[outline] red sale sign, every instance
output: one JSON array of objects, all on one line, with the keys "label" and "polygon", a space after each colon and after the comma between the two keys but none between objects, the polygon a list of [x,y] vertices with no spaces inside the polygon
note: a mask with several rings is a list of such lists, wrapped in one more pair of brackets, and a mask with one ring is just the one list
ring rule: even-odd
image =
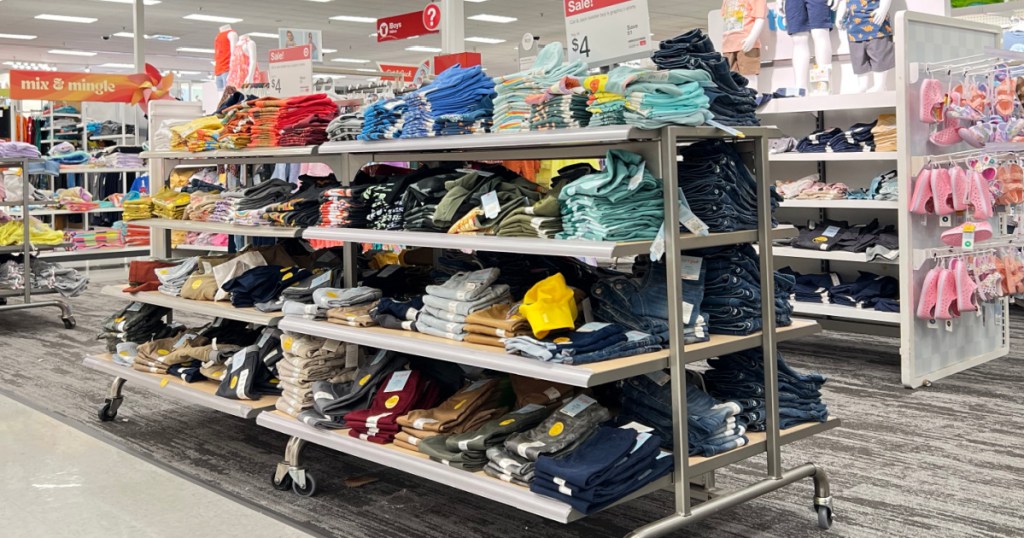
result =
[{"label": "red sale sign", "polygon": [[[419,66],[414,65],[392,64],[378,63],[378,67],[381,72],[390,73],[400,73],[404,82],[409,83],[413,83]],[[382,76],[381,79],[386,81],[393,80],[399,77]]]},{"label": "red sale sign", "polygon": [[[418,11],[382,18],[377,20],[377,41],[380,42],[404,39],[427,34],[437,33],[437,28],[428,28],[425,24],[424,11]],[[438,19],[440,14],[438,10]]]},{"label": "red sale sign", "polygon": [[631,0],[564,0],[564,11],[566,17],[583,14],[592,11],[626,3]]}]

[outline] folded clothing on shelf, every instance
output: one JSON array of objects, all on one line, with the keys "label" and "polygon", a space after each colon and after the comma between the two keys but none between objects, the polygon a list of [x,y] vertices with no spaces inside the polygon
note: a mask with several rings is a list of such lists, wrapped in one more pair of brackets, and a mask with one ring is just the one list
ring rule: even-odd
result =
[{"label": "folded clothing on shelf", "polygon": [[277,410],[297,418],[301,412],[314,407],[313,384],[318,381],[328,381],[332,383],[351,382],[354,378],[358,357],[348,357],[345,344],[339,341],[298,334],[284,333],[281,337],[281,348],[284,356],[277,364],[282,394],[275,405]]},{"label": "folded clothing on shelf", "polygon": [[310,426],[328,429],[341,429],[347,427],[344,416],[354,411],[368,408],[381,385],[392,373],[402,367],[407,359],[392,352],[380,349],[373,355],[362,360],[351,380],[336,382],[325,380],[312,382],[313,408],[302,411],[298,418]]},{"label": "folded clothing on shelf", "polygon": [[[688,230],[696,234],[705,229],[712,232],[727,232],[757,228],[758,202],[758,188],[756,180],[733,145],[720,140],[711,140],[694,144],[681,149],[682,159],[677,167],[680,189],[684,195],[681,199],[681,220]],[[772,193],[773,226],[777,224],[773,213],[782,197]],[[686,224],[690,219],[697,219],[694,223]]]},{"label": "folded clothing on shelf", "polygon": [[[738,245],[694,251],[693,255],[703,255],[703,262],[707,267],[701,311],[708,316],[709,332],[713,334],[746,335],[759,331],[763,327],[762,306],[760,259],[751,244]],[[776,271],[774,277],[776,322],[778,326],[790,326],[793,308],[789,300],[793,285],[792,277]]]},{"label": "folded clothing on shelf", "polygon": [[540,50],[537,57],[529,68],[522,71],[494,78],[495,89],[494,106],[494,132],[521,132],[530,130],[532,106],[527,100],[528,97],[560,83],[566,76],[579,77],[586,77],[587,67],[583,61],[578,60],[566,63],[564,50],[559,43],[550,43]]}]

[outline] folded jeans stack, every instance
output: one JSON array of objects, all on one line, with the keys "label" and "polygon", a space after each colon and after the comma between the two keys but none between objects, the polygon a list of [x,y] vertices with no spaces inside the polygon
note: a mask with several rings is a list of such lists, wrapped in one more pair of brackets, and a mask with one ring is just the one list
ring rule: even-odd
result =
[{"label": "folded jeans stack", "polygon": [[619,324],[599,322],[590,322],[571,332],[559,334],[549,340],[542,340],[529,336],[505,337],[504,342],[506,352],[520,355],[546,362],[577,365],[641,354],[660,350],[662,346],[658,337],[639,331],[631,331]]},{"label": "folded jeans stack", "polygon": [[[697,143],[682,149],[683,160],[679,163],[678,172],[679,183],[689,208],[693,215],[701,220],[711,232],[727,232],[756,229],[758,212],[758,188],[756,180],[732,144],[717,140]],[[773,194],[772,204],[774,225],[774,210],[782,197]]]},{"label": "folded jeans stack", "polygon": [[[709,332],[713,334],[747,335],[762,329],[762,298],[760,286],[761,278],[759,257],[750,244],[703,250],[702,253],[707,270],[701,310],[709,316]],[[774,276],[776,322],[779,327],[791,325],[792,305],[788,299],[794,283],[790,276],[776,272]]]}]

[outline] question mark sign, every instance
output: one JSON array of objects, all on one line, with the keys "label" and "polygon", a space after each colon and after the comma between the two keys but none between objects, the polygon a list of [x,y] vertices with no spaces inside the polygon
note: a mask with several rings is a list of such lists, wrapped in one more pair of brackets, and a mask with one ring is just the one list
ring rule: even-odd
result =
[{"label": "question mark sign", "polygon": [[440,8],[435,4],[428,4],[422,13],[423,23],[427,30],[434,31],[438,28],[440,13]]}]

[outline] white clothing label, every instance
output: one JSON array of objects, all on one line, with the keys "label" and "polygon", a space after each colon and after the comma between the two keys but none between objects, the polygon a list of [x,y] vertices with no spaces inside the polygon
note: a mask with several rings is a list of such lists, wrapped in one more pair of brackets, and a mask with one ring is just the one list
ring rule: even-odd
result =
[{"label": "white clothing label", "polygon": [[559,492],[563,494],[571,497],[572,495],[572,490],[567,487],[560,485],[558,488]]},{"label": "white clothing label", "polygon": [[620,427],[620,429],[632,429],[640,433],[648,433],[653,431],[653,428],[647,426],[637,422],[633,421],[629,423]]},{"label": "white clothing label", "polygon": [[426,424],[431,424],[439,422],[437,419],[429,418],[418,418],[413,423],[413,428],[419,430],[423,430]]},{"label": "white clothing label", "polygon": [[665,228],[663,222],[650,248],[650,256],[653,261],[659,261],[662,259],[665,252]]},{"label": "white clothing label", "polygon": [[639,187],[644,178],[645,166],[645,162],[641,162],[639,168],[638,172],[630,179],[628,186],[628,190],[634,190]]},{"label": "white clothing label", "polygon": [[580,395],[561,409],[560,412],[571,417],[575,417],[587,408],[596,403],[596,400],[586,395]]},{"label": "white clothing label", "polygon": [[127,311],[129,311],[136,312],[141,310],[143,306],[143,303],[134,302],[127,307]]},{"label": "white clothing label", "polygon": [[322,391],[318,391],[313,394],[314,400],[333,400],[334,398],[333,394]]},{"label": "white clothing label", "polygon": [[499,474],[499,479],[506,482],[511,483],[512,479],[512,475],[503,474]]},{"label": "white clothing label", "polygon": [[483,438],[482,434],[467,440],[459,441],[458,444],[459,449],[464,452],[469,451],[469,443]]},{"label": "white clothing label", "polygon": [[332,273],[331,271],[327,271],[314,278],[310,283],[310,289],[315,289],[321,286],[326,284],[330,281]]},{"label": "white clothing label", "polygon": [[482,387],[489,382],[489,379],[480,379],[460,391],[461,392],[471,392],[478,389]]},{"label": "white clothing label", "polygon": [[412,372],[411,370],[397,371],[391,376],[388,383],[384,389],[384,392],[396,392],[404,389]]},{"label": "white clothing label", "polygon": [[698,236],[707,236],[709,233],[709,227],[699,218],[695,216],[681,221],[681,224],[692,233]]},{"label": "white clothing label", "polygon": [[541,447],[545,445],[545,443],[541,441],[535,441],[528,443],[523,443],[519,444],[516,448],[516,452],[520,457],[527,458],[527,449],[532,448]]},{"label": "white clothing label", "polygon": [[525,414],[533,412],[544,408],[544,406],[534,403],[530,403],[532,404],[528,404],[517,410],[512,412],[512,414]]},{"label": "white clothing label", "polygon": [[634,447],[629,451],[632,453],[638,449],[647,441],[652,437],[652,434],[644,432],[638,434]]},{"label": "white clothing label", "polygon": [[257,348],[262,348],[267,342],[271,338],[272,334],[270,331],[265,331],[261,337],[256,345]]},{"label": "white clothing label", "polygon": [[[561,397],[561,393],[557,389],[553,387],[549,387],[549,388],[543,391],[543,394],[551,400],[556,400]],[[534,403],[530,405],[535,405]]]},{"label": "white clothing label", "polygon": [[682,255],[684,256],[680,256],[680,270],[683,280],[699,280],[700,272],[703,260],[701,257],[697,257]]},{"label": "white clothing label", "polygon": [[500,213],[501,207],[496,191],[490,191],[482,196],[481,200],[485,217],[489,219],[495,219]]},{"label": "white clothing label", "polygon": [[828,226],[822,234],[822,235],[826,237],[831,238],[835,237],[841,230],[841,228],[837,226]]}]

